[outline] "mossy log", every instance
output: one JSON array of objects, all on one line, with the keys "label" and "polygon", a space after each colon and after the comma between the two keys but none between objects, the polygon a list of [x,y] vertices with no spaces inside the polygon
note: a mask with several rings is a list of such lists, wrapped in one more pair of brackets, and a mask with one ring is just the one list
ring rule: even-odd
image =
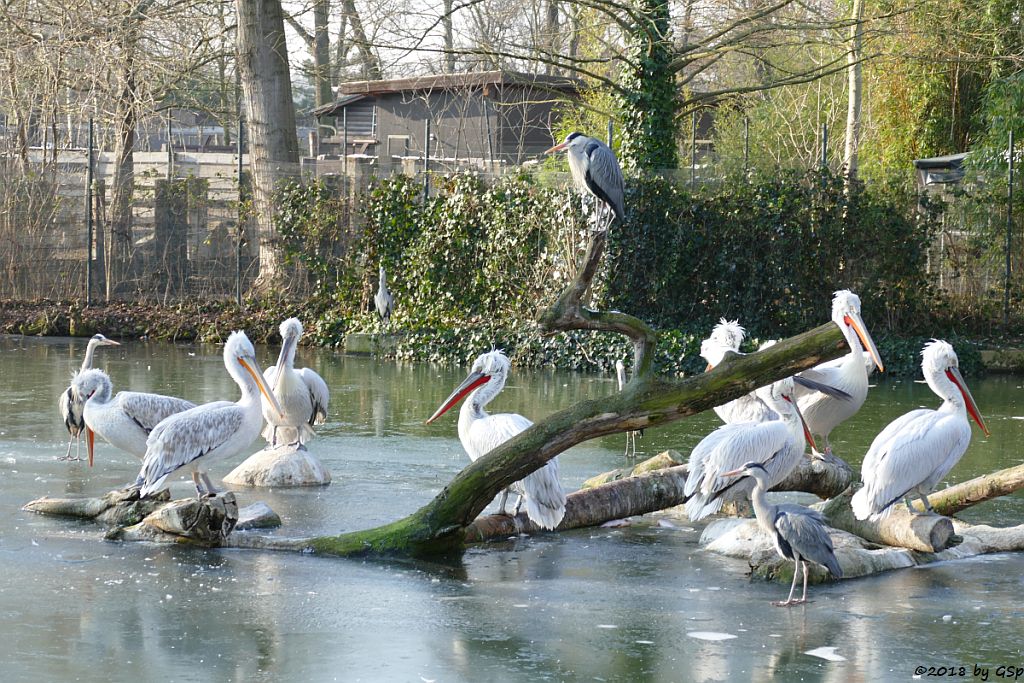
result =
[{"label": "mossy log", "polygon": [[593,488],[607,483],[624,479],[648,472],[677,466],[685,463],[685,458],[676,450],[667,450],[633,466],[620,468],[597,475],[588,479],[582,483],[581,489]]},{"label": "mossy log", "polygon": [[[961,559],[989,553],[1024,551],[1024,525],[1005,528],[996,528],[984,525],[971,525],[955,520],[953,525],[956,535],[962,540],[958,545],[939,552],[921,552],[899,547],[879,546],[851,533],[834,529],[830,531],[836,555],[846,579],[869,575],[885,571],[923,565],[938,561]],[[718,519],[707,526],[699,543],[708,550],[729,556],[747,560],[750,564],[752,577],[789,583],[792,579],[793,562],[780,557],[774,548],[768,535],[761,531],[755,520]],[[826,570],[818,565],[810,564],[810,582],[817,583],[831,580]]]},{"label": "mossy log", "polygon": [[[1018,465],[974,478],[933,493],[927,499],[937,513],[950,516],[978,503],[1016,492],[1024,487],[1024,465]],[[923,510],[923,504],[915,500],[915,507],[919,510]]]},{"label": "mossy log", "polygon": [[144,499],[140,499],[138,488],[131,487],[111,491],[99,497],[80,498],[55,498],[45,497],[28,502],[22,509],[46,515],[73,517],[93,520],[99,523],[111,526],[127,526],[138,523],[170,500],[169,491],[165,490]]},{"label": "mossy log", "polygon": [[803,458],[798,466],[781,482],[770,490],[775,491],[795,491],[811,493],[824,500],[836,497],[848,488],[855,478],[852,468],[843,460],[829,454],[823,459],[807,457]]}]

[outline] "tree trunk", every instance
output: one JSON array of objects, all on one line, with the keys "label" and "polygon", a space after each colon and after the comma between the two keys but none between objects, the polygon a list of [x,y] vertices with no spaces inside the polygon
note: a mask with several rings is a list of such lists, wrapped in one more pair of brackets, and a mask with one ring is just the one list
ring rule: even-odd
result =
[{"label": "tree trunk", "polygon": [[945,549],[956,543],[951,519],[937,514],[911,514],[904,505],[893,505],[885,516],[860,521],[854,517],[850,504],[853,493],[852,489],[831,499],[820,508],[831,526],[850,532],[868,541],[925,552],[937,552]]},{"label": "tree trunk", "polygon": [[620,84],[622,91],[619,95],[621,108],[620,147],[619,160],[624,171],[637,173],[676,168],[678,164],[676,112],[678,108],[675,72],[671,65],[673,53],[670,31],[670,7],[667,0],[638,0],[637,15],[644,18],[627,36],[626,59],[621,62]]},{"label": "tree trunk", "polygon": [[352,27],[353,43],[359,53],[363,77],[368,80],[378,80],[382,78],[382,71],[381,66],[373,52],[362,21],[353,0],[344,0],[343,9],[348,25]]},{"label": "tree trunk", "polygon": [[556,69],[550,60],[558,57],[561,52],[559,44],[559,15],[558,0],[546,0],[545,9],[545,21],[543,38],[540,42],[546,52],[545,75],[555,75]]},{"label": "tree trunk", "polygon": [[119,105],[119,112],[116,122],[114,157],[114,172],[110,211],[110,238],[106,298],[111,299],[118,285],[127,278],[133,246],[132,205],[134,190],[134,147],[136,138],[137,114],[137,89],[134,70],[134,60],[130,55],[123,69],[122,76],[124,80]]},{"label": "tree trunk", "polygon": [[[314,26],[313,38],[314,42],[313,57],[314,61],[315,97],[315,103],[317,107],[330,103],[334,100],[331,77],[330,42],[328,26],[330,7],[330,0],[315,0],[313,8]],[[323,129],[322,134],[329,134],[329,129]]]},{"label": "tree trunk", "polygon": [[858,169],[858,154],[862,96],[862,77],[863,9],[863,0],[854,0],[851,12],[853,24],[850,28],[850,36],[851,42],[848,57],[848,110],[844,158],[846,176],[848,180],[856,180]]},{"label": "tree trunk", "polygon": [[259,292],[272,291],[280,286],[283,279],[281,250],[275,227],[275,208],[274,195],[279,181],[298,175],[298,146],[281,0],[236,0],[238,18],[237,41],[242,86],[247,109],[250,159],[252,178],[254,214],[259,240],[260,271],[254,288]]},{"label": "tree trunk", "polygon": [[443,5],[443,13],[442,22],[444,37],[444,69],[446,73],[454,73],[456,66],[456,57],[454,49],[453,16],[453,0],[444,0]]},{"label": "tree trunk", "polygon": [[[1016,492],[1024,487],[1024,464],[987,474],[931,494],[928,499],[933,508],[938,514],[950,516],[981,502]],[[916,509],[923,510],[923,505],[915,499],[914,504]]]}]

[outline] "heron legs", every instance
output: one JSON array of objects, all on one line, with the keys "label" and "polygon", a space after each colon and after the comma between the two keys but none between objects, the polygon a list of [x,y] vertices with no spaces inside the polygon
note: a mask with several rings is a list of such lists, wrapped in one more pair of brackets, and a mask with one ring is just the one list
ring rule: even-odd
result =
[{"label": "heron legs", "polygon": [[507,488],[502,491],[502,495],[499,506],[499,514],[503,515],[507,515],[505,508],[509,492]]},{"label": "heron legs", "polygon": [[[69,439],[68,447],[65,456],[56,458],[57,460],[64,461],[82,461],[80,450],[81,443],[81,439],[80,435],[72,435]],[[70,455],[72,443],[77,443],[76,455],[73,459]]]},{"label": "heron legs", "polygon": [[[771,603],[776,606],[786,607],[807,602],[807,594],[808,578],[806,562],[798,557],[794,561],[794,574],[790,592],[786,601],[775,602]],[[803,572],[803,593],[801,598],[797,600],[793,600],[797,578],[800,572],[802,566]]]}]

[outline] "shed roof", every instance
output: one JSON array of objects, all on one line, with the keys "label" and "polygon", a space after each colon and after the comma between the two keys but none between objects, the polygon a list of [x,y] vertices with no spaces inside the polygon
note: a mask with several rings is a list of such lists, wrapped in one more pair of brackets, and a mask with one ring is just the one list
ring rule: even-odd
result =
[{"label": "shed roof", "polygon": [[964,153],[913,160],[914,165],[918,172],[918,181],[921,186],[938,185],[956,183],[962,180],[965,175],[963,163],[968,154]]},{"label": "shed roof", "polygon": [[532,87],[565,93],[577,93],[585,86],[581,79],[559,76],[552,76],[500,70],[495,71],[469,72],[421,76],[398,79],[348,82],[338,85],[338,92],[343,95],[365,94],[372,95],[412,91],[444,89],[456,89],[489,85],[516,85],[526,87]]}]

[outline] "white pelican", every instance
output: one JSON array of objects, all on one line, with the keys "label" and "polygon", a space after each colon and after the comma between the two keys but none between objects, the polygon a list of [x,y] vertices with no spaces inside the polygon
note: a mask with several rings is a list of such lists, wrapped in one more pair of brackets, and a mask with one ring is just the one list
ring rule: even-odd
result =
[{"label": "white pelican", "polygon": [[[428,420],[427,424],[433,422],[463,398],[469,395],[460,410],[458,426],[460,440],[469,457],[474,461],[532,425],[531,421],[520,415],[510,413],[490,415],[483,409],[504,388],[511,362],[502,352],[495,350],[477,357],[468,376],[452,393]],[[554,529],[561,521],[565,512],[566,495],[558,479],[559,468],[557,457],[510,487],[519,495],[513,516],[524,502],[530,519],[544,529]],[[501,498],[500,511],[504,515],[508,491]]]},{"label": "white pelican", "polygon": [[[70,451],[73,442],[77,442],[79,447],[74,460],[80,460],[80,435],[85,426],[83,420],[83,405],[81,401],[76,400],[71,385],[59,397],[58,405],[61,416],[70,436],[68,448],[65,456],[58,460],[71,460]],[[95,350],[98,346],[112,345],[117,346],[121,344],[110,339],[101,334],[95,334],[90,339],[87,345],[85,357],[80,369],[73,375],[72,382],[79,373],[91,369]]]},{"label": "white pelican", "polygon": [[[807,602],[807,560],[823,565],[835,578],[842,578],[843,573],[835,556],[832,542],[825,525],[825,521],[820,512],[798,505],[772,505],[767,502],[766,492],[770,484],[770,476],[762,463],[749,462],[735,470],[727,472],[721,476],[751,477],[755,482],[751,497],[756,518],[761,529],[771,536],[778,553],[783,558],[793,560],[795,564],[793,580],[787,601],[772,603],[777,606],[788,606]],[[793,595],[801,566],[803,570],[803,596],[798,600],[794,600]]]},{"label": "white pelican", "polygon": [[707,436],[693,449],[689,461],[690,469],[684,488],[687,516],[692,522],[719,511],[724,502],[740,500],[749,496],[754,484],[752,480],[725,475],[748,461],[762,463],[768,475],[769,488],[779,484],[799,464],[805,449],[805,440],[813,445],[813,439],[794,400],[794,380],[787,378],[757,390],[759,397],[781,417],[777,420],[723,425]]},{"label": "white pelican", "polygon": [[280,324],[282,344],[276,366],[269,367],[264,374],[268,384],[275,395],[284,413],[284,420],[277,417],[275,410],[266,399],[262,402],[263,417],[268,424],[262,435],[273,446],[277,446],[277,429],[284,429],[289,444],[302,445],[314,435],[313,425],[323,424],[326,419],[329,400],[329,390],[323,379],[310,368],[294,369],[294,360],[298,341],[304,331],[299,319],[289,318]]},{"label": "white pelican", "polygon": [[[627,432],[626,448],[624,455],[627,457],[635,457],[637,452],[636,449],[636,439],[643,436],[643,430],[631,430]],[[617,385],[620,393],[628,382],[624,363],[621,359],[616,361],[615,367],[616,371]]]},{"label": "white pelican", "polygon": [[[865,349],[880,371],[885,370],[874,343],[861,318],[859,297],[848,290],[841,290],[834,293],[832,319],[840,328],[851,350],[848,354],[836,360],[825,363],[803,372],[800,376],[843,391],[850,395],[849,400],[839,400],[826,394],[801,388],[797,390],[798,404],[812,433],[823,438],[826,456],[831,454],[829,435],[833,429],[856,413],[864,403],[868,389],[868,372],[865,356]],[[815,449],[813,455],[820,457]]]},{"label": "white pelican", "polygon": [[927,510],[931,510],[927,496],[956,464],[965,452],[971,437],[971,427],[967,418],[968,412],[985,434],[989,432],[971,394],[958,369],[958,359],[951,345],[945,341],[933,340],[922,351],[922,370],[928,385],[944,401],[937,410],[919,409],[910,412],[893,421],[874,439],[862,463],[862,479],[865,485],[853,495],[852,506],[855,516],[862,520],[879,513],[903,498],[912,513],[911,495],[916,494]]},{"label": "white pelican", "polygon": [[577,132],[570,132],[563,142],[547,150],[545,154],[566,150],[570,171],[577,190],[584,194],[589,194],[597,199],[600,210],[598,215],[611,213],[611,217],[603,220],[605,225],[610,224],[612,219],[624,220],[624,186],[622,172],[613,151],[604,143],[597,139],[585,136]]},{"label": "white pelican", "polygon": [[224,348],[224,363],[229,373],[241,389],[242,395],[238,402],[220,401],[204,404],[165,419],[154,428],[147,441],[147,450],[139,477],[143,497],[160,490],[168,476],[183,468],[190,469],[198,498],[205,494],[215,494],[214,487],[200,467],[206,468],[210,462],[234,456],[246,449],[259,434],[263,423],[261,411],[260,394],[267,398],[279,415],[283,415],[283,411],[269,388],[255,359],[255,351],[251,343],[243,332],[232,332]]},{"label": "white pelican", "polygon": [[148,393],[122,391],[112,398],[112,384],[108,375],[100,369],[90,369],[78,374],[72,385],[75,396],[85,404],[83,414],[86,430],[89,466],[93,466],[95,434],[99,435],[112,445],[141,459],[145,456],[147,438],[154,427],[166,417],[196,407],[191,402],[178,398]]},{"label": "white pelican", "polygon": [[[700,354],[708,364],[706,370],[711,370],[721,362],[728,351],[739,354],[739,349],[745,335],[745,329],[738,324],[738,320],[730,321],[723,319],[714,327],[710,336],[702,342]],[[754,391],[720,406],[714,407],[714,411],[725,424],[732,424],[746,422],[760,422],[777,419],[778,415],[761,400]]]},{"label": "white pelican", "polygon": [[386,283],[386,274],[383,264],[379,265],[379,281],[378,290],[374,297],[375,307],[382,324],[386,328],[389,324],[391,315],[394,309],[394,298],[388,289]]}]

